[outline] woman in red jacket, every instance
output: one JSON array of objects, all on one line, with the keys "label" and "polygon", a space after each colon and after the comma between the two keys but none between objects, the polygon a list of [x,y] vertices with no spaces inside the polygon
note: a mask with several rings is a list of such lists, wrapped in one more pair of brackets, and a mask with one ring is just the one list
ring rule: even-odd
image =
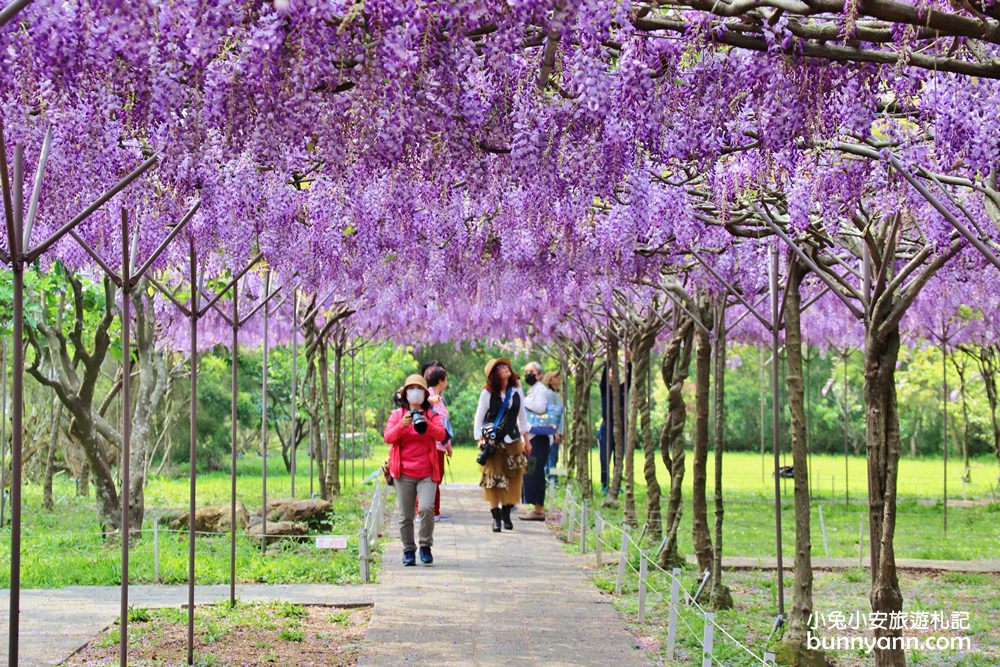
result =
[{"label": "woman in red jacket", "polygon": [[414,374],[407,377],[400,394],[404,407],[397,408],[390,415],[384,434],[384,441],[390,445],[389,468],[396,489],[400,518],[400,536],[403,547],[403,564],[407,566],[415,565],[417,546],[414,539],[414,514],[417,506],[421,519],[419,538],[420,559],[425,565],[433,562],[431,547],[433,543],[435,493],[442,477],[442,471],[435,443],[444,440],[446,431],[440,416],[431,409],[427,383],[421,375]]}]

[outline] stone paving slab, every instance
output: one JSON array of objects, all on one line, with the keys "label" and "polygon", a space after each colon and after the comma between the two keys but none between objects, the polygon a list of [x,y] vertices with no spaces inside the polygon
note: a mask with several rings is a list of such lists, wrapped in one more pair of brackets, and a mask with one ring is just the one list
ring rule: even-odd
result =
[{"label": "stone paving slab", "polygon": [[[24,667],[47,667],[61,663],[118,618],[120,587],[75,586],[58,589],[21,591],[20,652],[19,666]],[[374,603],[372,587],[310,584],[296,585],[254,585],[237,585],[237,597],[247,601],[283,600],[304,604],[324,604],[350,606]],[[178,607],[187,603],[187,586],[130,586],[130,604],[139,607]],[[3,589],[0,593],[0,664],[6,664],[8,649],[8,631],[9,590]],[[196,604],[228,600],[228,585],[196,586]]]},{"label": "stone paving slab", "polygon": [[445,485],[442,492],[442,511],[451,518],[435,526],[435,563],[431,566],[402,567],[401,548],[392,525],[385,549],[373,614],[360,664],[367,666],[430,665],[520,666],[645,665],[649,663],[625,627],[623,619],[572,560],[544,523],[514,520],[514,532],[491,533],[488,510],[477,487]]}]

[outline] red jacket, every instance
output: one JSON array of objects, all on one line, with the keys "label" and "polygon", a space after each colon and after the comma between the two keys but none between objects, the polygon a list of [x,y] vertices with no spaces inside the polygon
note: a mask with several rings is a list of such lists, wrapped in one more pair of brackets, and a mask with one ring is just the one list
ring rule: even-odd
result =
[{"label": "red jacket", "polygon": [[384,434],[384,441],[391,446],[389,455],[390,475],[396,479],[403,477],[406,468],[412,470],[414,465],[419,465],[426,460],[429,464],[432,479],[440,484],[442,476],[441,464],[435,444],[445,438],[446,432],[441,417],[432,410],[423,411],[428,424],[428,430],[422,435],[417,433],[412,425],[404,425],[401,418],[409,412],[400,407],[391,413]]}]

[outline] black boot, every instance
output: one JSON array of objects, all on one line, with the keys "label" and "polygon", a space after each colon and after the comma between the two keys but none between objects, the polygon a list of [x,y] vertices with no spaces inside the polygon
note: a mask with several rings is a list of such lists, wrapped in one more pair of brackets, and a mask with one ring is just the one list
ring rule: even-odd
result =
[{"label": "black boot", "polygon": [[514,505],[503,505],[501,513],[503,522],[503,526],[507,531],[513,530],[513,524],[511,520],[511,511]]},{"label": "black boot", "polygon": [[501,532],[501,508],[491,508],[492,522],[492,532]]}]

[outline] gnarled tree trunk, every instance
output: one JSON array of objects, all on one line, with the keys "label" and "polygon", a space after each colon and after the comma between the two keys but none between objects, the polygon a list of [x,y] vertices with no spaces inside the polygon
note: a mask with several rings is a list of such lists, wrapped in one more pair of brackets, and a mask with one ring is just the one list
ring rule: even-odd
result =
[{"label": "gnarled tree trunk", "polygon": [[[900,437],[896,390],[894,376],[900,343],[899,326],[895,324],[883,335],[878,335],[879,327],[869,327],[865,337],[864,361],[865,367],[864,392],[866,412],[868,480],[869,505],[868,509],[871,576],[870,600],[873,612],[885,613],[887,617],[902,610],[902,597],[896,570],[893,544],[896,515],[896,491],[900,453]],[[876,651],[876,667],[897,667],[905,664],[905,657],[901,648],[887,648]],[[875,629],[876,641],[890,641],[901,636],[901,631],[886,624],[885,629]]]},{"label": "gnarled tree trunk", "polygon": [[809,618],[813,611],[811,551],[810,500],[808,477],[808,457],[804,400],[800,285],[806,273],[805,267],[790,252],[788,281],[784,299],[785,346],[787,363],[786,376],[791,429],[794,484],[796,541],[792,608],[783,642],[790,664],[804,664],[811,654],[822,665],[820,656],[806,646],[809,630]]},{"label": "gnarled tree trunk", "polygon": [[572,438],[568,448],[567,469],[573,471],[585,499],[590,499],[593,493],[588,464],[588,456],[591,444],[591,426],[587,420],[594,369],[594,360],[588,354],[580,354],[575,356],[573,371],[574,383],[573,408],[571,424]]},{"label": "gnarled tree trunk", "polygon": [[[699,570],[703,572],[712,568],[713,556],[712,540],[708,530],[706,489],[710,386],[712,343],[708,332],[698,326],[695,332],[696,349],[695,368],[695,418],[695,431],[693,453],[692,526],[692,537]],[[698,313],[702,323],[706,325],[711,322],[710,309],[702,297]]]},{"label": "gnarled tree trunk", "polygon": [[668,390],[668,414],[663,426],[659,441],[661,456],[669,475],[669,488],[665,528],[667,540],[660,556],[660,567],[670,568],[680,566],[683,561],[679,555],[677,547],[677,539],[682,509],[682,486],[685,470],[685,456],[683,435],[687,412],[683,394],[683,387],[689,372],[693,340],[693,321],[678,308],[674,318],[674,334],[664,353],[661,364],[661,373]]},{"label": "gnarled tree trunk", "polygon": [[716,314],[713,368],[714,380],[713,392],[714,414],[713,434],[714,438],[714,469],[715,541],[712,566],[712,583],[711,603],[714,609],[731,609],[734,603],[729,589],[722,581],[722,561],[724,506],[722,489],[723,457],[725,446],[725,401],[724,382],[726,362],[725,297],[716,303]]},{"label": "gnarled tree trunk", "polygon": [[[662,537],[661,498],[661,488],[656,475],[656,452],[655,443],[650,433],[649,396],[649,374],[651,359],[651,351],[659,329],[652,315],[632,340],[632,352],[634,385],[630,394],[627,434],[626,461],[632,460],[638,445],[640,418],[643,432],[644,476],[647,487],[647,514],[646,521],[650,538],[657,543]],[[634,493],[628,486],[626,492],[626,514],[631,506],[634,517]]]}]

